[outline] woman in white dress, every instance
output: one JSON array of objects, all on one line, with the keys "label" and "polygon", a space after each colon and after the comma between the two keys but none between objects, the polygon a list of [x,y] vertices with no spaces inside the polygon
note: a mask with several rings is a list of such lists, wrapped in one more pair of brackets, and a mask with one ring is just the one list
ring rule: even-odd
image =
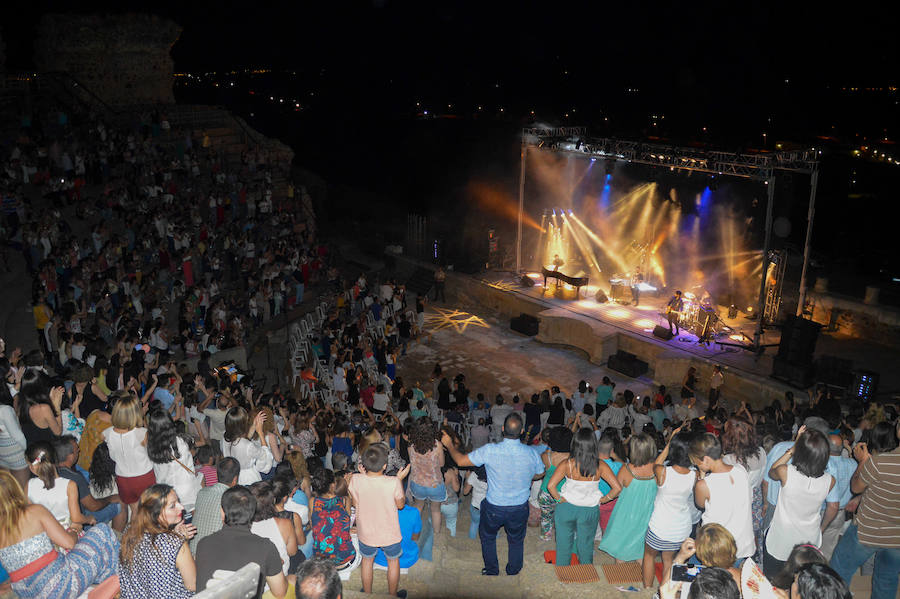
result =
[{"label": "woman in white dress", "polygon": [[798,437],[793,447],[774,463],[769,472],[770,477],[782,483],[772,522],[766,534],[763,569],[766,576],[773,576],[782,569],[794,546],[798,544],[810,544],[818,547],[821,543],[821,522],[820,509],[828,493],[835,484],[834,478],[825,472],[830,454],[829,442],[822,432],[802,426],[798,432]]},{"label": "woman in white dress", "polygon": [[256,433],[256,439],[252,442],[249,437],[251,431],[249,414],[243,407],[234,407],[229,410],[225,419],[225,431],[222,447],[223,456],[237,459],[241,467],[238,483],[242,485],[248,485],[261,480],[261,473],[268,472],[272,467],[274,462],[263,427],[266,416],[265,411],[260,411],[253,420],[253,429]]}]

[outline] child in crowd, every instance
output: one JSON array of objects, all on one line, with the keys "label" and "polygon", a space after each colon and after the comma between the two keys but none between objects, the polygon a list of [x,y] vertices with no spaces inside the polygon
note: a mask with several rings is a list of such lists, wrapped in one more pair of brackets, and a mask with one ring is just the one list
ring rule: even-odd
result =
[{"label": "child in crowd", "polygon": [[363,592],[371,593],[374,574],[374,560],[379,548],[383,549],[388,563],[387,577],[389,594],[405,598],[406,590],[398,591],[400,568],[398,560],[402,552],[402,536],[399,523],[398,511],[406,505],[402,482],[410,472],[409,465],[400,470],[396,477],[385,476],[389,450],[385,444],[375,443],[365,450],[361,458],[362,470],[352,476],[349,485],[350,495],[356,508],[359,540],[359,550],[362,555],[362,576]]},{"label": "child in crowd", "polygon": [[197,448],[195,459],[195,464],[200,464],[196,471],[203,476],[204,486],[214,486],[218,481],[216,467],[216,454],[210,445],[203,445]]}]

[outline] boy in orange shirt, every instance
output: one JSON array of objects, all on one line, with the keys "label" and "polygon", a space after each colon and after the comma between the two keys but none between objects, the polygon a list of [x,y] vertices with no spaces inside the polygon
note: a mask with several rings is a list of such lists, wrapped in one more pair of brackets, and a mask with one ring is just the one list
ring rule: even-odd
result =
[{"label": "boy in orange shirt", "polygon": [[402,483],[410,470],[409,464],[394,477],[384,475],[388,458],[389,450],[385,443],[374,443],[361,456],[359,471],[351,477],[348,490],[356,510],[356,521],[359,543],[359,551],[362,556],[361,573],[363,592],[371,593],[374,574],[374,561],[379,548],[383,549],[388,562],[387,578],[389,595],[406,598],[406,590],[398,590],[400,573],[399,558],[402,553],[401,543],[402,539],[398,513],[405,505],[405,497]]}]

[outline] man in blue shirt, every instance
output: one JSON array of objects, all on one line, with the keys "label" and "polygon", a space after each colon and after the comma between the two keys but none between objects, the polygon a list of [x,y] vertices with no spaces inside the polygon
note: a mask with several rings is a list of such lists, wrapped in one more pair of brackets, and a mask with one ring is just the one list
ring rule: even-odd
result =
[{"label": "man in blue shirt", "polygon": [[822,541],[820,549],[826,559],[830,559],[839,539],[846,521],[843,515],[843,510],[852,497],[850,486],[852,477],[857,467],[857,462],[852,458],[842,456],[843,440],[839,434],[829,434],[830,457],[825,471],[834,477],[835,483],[825,500],[825,509],[821,525],[822,533]]},{"label": "man in blue shirt", "polygon": [[518,412],[512,412],[505,417],[502,432],[503,439],[498,443],[487,444],[466,455],[459,452],[453,445],[449,436],[444,432],[441,441],[459,467],[470,467],[485,466],[488,480],[488,490],[480,508],[479,536],[481,540],[484,567],[481,574],[495,576],[499,574],[499,566],[496,548],[496,538],[500,528],[505,528],[508,541],[508,563],[505,570],[508,575],[517,575],[523,566],[524,542],[529,511],[528,504],[532,480],[544,474],[544,466],[538,454],[531,448],[520,441],[524,425],[522,417]]}]

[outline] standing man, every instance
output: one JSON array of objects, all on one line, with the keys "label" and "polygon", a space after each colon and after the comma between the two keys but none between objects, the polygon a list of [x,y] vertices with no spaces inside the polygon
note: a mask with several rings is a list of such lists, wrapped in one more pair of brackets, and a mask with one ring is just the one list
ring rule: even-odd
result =
[{"label": "standing man", "polygon": [[[835,548],[830,564],[848,586],[857,569],[871,557],[875,555],[871,599],[895,599],[897,591],[900,566],[900,494],[897,490],[900,479],[900,448],[874,455],[870,454],[865,443],[859,443],[854,450],[854,456],[860,464],[851,479],[851,489],[854,494],[864,494],[858,510],[856,522],[846,530]],[[900,424],[897,429],[900,433]]]},{"label": "standing man", "polygon": [[442,302],[446,302],[444,293],[446,274],[442,267],[438,267],[434,275],[434,301],[437,301],[439,294]]},{"label": "standing man", "polygon": [[538,454],[520,441],[523,430],[522,416],[516,411],[505,416],[502,441],[485,445],[466,455],[459,452],[445,431],[442,435],[442,443],[447,449],[458,466],[478,467],[485,466],[488,480],[487,494],[480,507],[479,535],[481,540],[484,565],[482,575],[496,576],[500,573],[496,547],[496,538],[500,528],[505,528],[508,541],[508,561],[505,572],[511,576],[519,573],[523,566],[524,540],[529,512],[528,503],[532,481],[544,473],[544,466]]},{"label": "standing man", "polygon": [[639,305],[640,293],[640,285],[643,281],[643,276],[638,265],[634,270],[631,280],[631,284],[633,304],[637,307]]},{"label": "standing man", "polygon": [[835,483],[825,499],[825,510],[821,521],[822,539],[820,550],[826,559],[830,559],[842,533],[846,521],[844,517],[844,509],[852,497],[850,486],[851,480],[857,465],[854,459],[841,456],[844,445],[842,437],[836,434],[828,434],[830,455],[826,471],[834,477]]},{"label": "standing man", "polygon": [[720,366],[715,364],[710,381],[710,386],[708,400],[708,409],[717,409],[720,396],[720,390],[724,382],[724,375]]},{"label": "standing man", "polygon": [[679,323],[680,314],[683,310],[683,302],[681,290],[676,290],[674,294],[667,303],[666,307],[666,311],[669,328],[669,332],[672,333],[672,327],[675,326],[675,335],[680,334]]}]

